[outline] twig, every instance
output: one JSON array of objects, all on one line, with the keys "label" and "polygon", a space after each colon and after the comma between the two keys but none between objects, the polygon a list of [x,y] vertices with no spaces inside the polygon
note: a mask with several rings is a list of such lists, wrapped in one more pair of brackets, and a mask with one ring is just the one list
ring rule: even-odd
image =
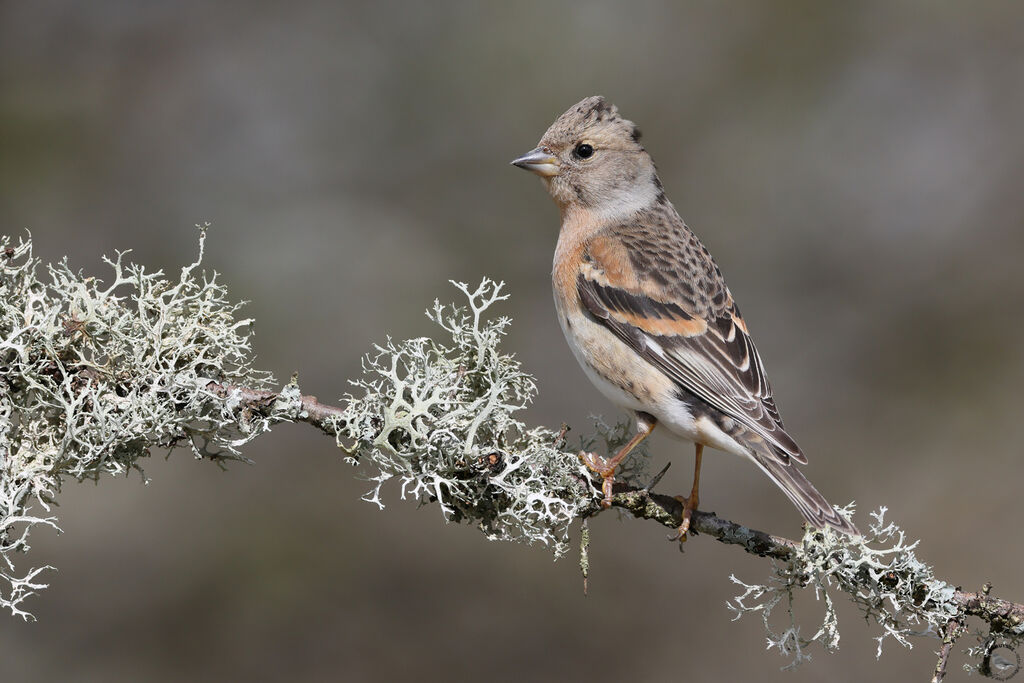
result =
[{"label": "twig", "polygon": [[[305,422],[318,428],[333,437],[337,432],[338,425],[345,423],[345,411],[341,408],[319,402],[315,396],[303,395],[301,399],[301,406],[300,413],[295,417],[295,421]],[[266,415],[270,408],[279,397],[279,392],[255,390],[246,387],[210,382],[207,386],[208,390],[222,397],[226,396],[232,392],[236,392],[246,408]]]},{"label": "twig", "polygon": [[938,654],[938,658],[931,683],[941,683],[946,674],[946,668],[948,660],[952,647],[957,639],[963,633],[963,624],[961,620],[954,618],[947,623],[943,637],[942,645]]},{"label": "twig", "polygon": [[[712,513],[694,510],[690,528],[693,533],[708,535],[725,544],[740,545],[747,552],[755,555],[783,560],[788,560],[800,544],[795,541],[749,528],[734,522],[723,519]],[[654,520],[671,529],[677,529],[682,522],[683,504],[672,497],[618,484],[614,488],[612,505],[631,512],[635,517]],[[596,504],[587,512],[587,516],[597,514],[600,505]]]}]

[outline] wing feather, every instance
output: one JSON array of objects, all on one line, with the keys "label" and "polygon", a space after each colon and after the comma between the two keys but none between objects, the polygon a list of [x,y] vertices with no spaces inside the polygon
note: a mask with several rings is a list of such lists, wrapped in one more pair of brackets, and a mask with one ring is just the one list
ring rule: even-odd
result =
[{"label": "wing feather", "polygon": [[758,353],[726,288],[723,303],[712,315],[702,316],[684,300],[672,300],[659,284],[667,279],[647,269],[631,269],[627,286],[617,286],[613,275],[623,268],[604,268],[593,252],[577,277],[577,291],[584,306],[592,315],[649,362],[657,367],[681,387],[758,435],[769,445],[773,456],[783,463],[807,462],[796,443],[785,431]]}]

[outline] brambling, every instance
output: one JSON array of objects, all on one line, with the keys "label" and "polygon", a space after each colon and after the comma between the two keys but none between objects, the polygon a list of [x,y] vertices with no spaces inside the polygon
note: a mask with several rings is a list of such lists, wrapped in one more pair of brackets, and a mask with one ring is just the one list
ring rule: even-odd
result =
[{"label": "brambling", "polygon": [[561,211],[561,228],[554,257],[552,280],[558,318],[569,345],[588,377],[609,400],[636,414],[637,434],[611,458],[581,452],[585,464],[603,477],[603,506],[610,506],[615,468],[660,422],[672,434],[695,444],[695,469],[691,495],[684,499],[683,521],[676,538],[684,540],[699,499],[699,480],[703,448],[707,446],[748,458],[781,488],[810,524],[856,535],[858,530],[826,501],[796,466],[807,459],[783,426],[760,358],[719,267],[694,233],[687,227],[667,197],[650,156],[639,141],[640,131],[601,97],[590,97],[573,106],[551,125],[536,148],[511,162],[540,176]]}]

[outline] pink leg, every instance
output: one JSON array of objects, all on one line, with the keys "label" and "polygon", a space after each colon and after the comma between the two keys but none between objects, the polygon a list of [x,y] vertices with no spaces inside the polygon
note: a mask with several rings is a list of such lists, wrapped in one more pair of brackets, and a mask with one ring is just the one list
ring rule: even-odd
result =
[{"label": "pink leg", "polygon": [[675,498],[684,504],[682,522],[676,534],[670,537],[671,540],[677,540],[681,543],[686,541],[687,533],[690,527],[693,512],[696,510],[699,503],[699,483],[703,448],[703,444],[696,444],[694,479],[690,497],[686,498],[679,496]]},{"label": "pink leg", "polygon": [[590,470],[601,475],[603,479],[602,486],[604,497],[602,501],[602,507],[607,508],[611,506],[612,500],[612,489],[614,481],[614,473],[616,468],[628,454],[652,432],[657,423],[656,419],[646,414],[638,414],[637,421],[638,432],[613,458],[605,458],[594,453],[582,452],[578,456]]}]

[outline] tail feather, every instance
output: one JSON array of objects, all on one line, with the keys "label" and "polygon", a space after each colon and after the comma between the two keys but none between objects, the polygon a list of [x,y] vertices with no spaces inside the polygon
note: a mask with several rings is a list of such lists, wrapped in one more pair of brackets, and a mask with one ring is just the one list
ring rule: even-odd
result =
[{"label": "tail feather", "polygon": [[847,535],[861,535],[853,524],[837,512],[815,488],[794,464],[785,464],[769,456],[754,454],[753,459],[766,474],[777,484],[810,524],[818,528],[829,526]]}]

